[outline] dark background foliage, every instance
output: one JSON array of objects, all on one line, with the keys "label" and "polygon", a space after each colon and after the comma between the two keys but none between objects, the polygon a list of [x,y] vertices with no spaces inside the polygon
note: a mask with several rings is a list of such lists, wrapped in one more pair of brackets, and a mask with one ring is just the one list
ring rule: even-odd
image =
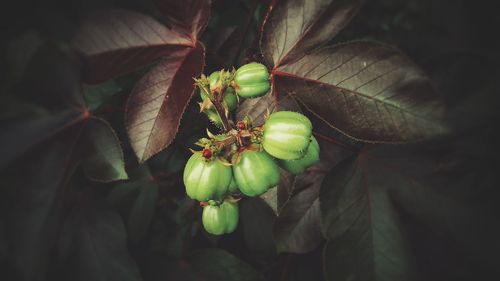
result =
[{"label": "dark background foliage", "polygon": [[[214,0],[210,9],[203,1],[76,0],[46,1],[6,0],[0,10],[0,280],[446,280],[496,279],[500,272],[500,234],[497,174],[499,157],[498,109],[500,83],[498,29],[500,22],[494,1],[450,0],[367,0],[352,21],[327,44],[360,40],[382,42],[396,46],[429,75],[438,95],[447,129],[445,134],[437,127],[410,120],[414,127],[423,126],[429,130],[397,130],[397,122],[387,128],[369,118],[353,127],[345,117],[358,109],[330,103],[334,108],[324,108],[323,98],[340,91],[292,79],[290,75],[315,74],[308,66],[319,59],[311,56],[304,65],[281,58],[273,62],[273,45],[263,48],[264,57],[259,55],[259,31],[270,1],[244,0]],[[225,67],[236,67],[249,60],[260,60],[276,66],[275,89],[294,95],[281,98],[279,107],[304,111],[313,120],[322,151],[322,162],[299,177],[283,173],[281,185],[258,198],[245,198],[240,203],[240,224],[234,234],[218,237],[210,236],[201,228],[199,203],[185,198],[181,174],[195,140],[205,134],[205,127],[215,129],[199,112],[194,98],[185,108],[191,90],[190,77]],[[252,115],[257,121],[269,107],[273,111],[277,104],[270,96],[244,103],[237,116]],[[134,105],[149,103],[161,84],[172,85],[160,94],[176,99],[134,111]],[[110,37],[84,24],[90,19],[102,22],[114,35]],[[419,107],[411,114],[434,118],[435,108]],[[160,124],[141,119],[149,110],[157,110]],[[149,22],[147,31],[124,28],[134,22]],[[270,28],[263,38],[276,39],[280,33]],[[143,142],[139,135],[146,129],[154,141]],[[355,140],[326,125],[320,118],[352,136]],[[299,47],[309,52],[314,37]],[[426,139],[417,143],[401,144],[420,136]],[[181,69],[182,74],[170,78],[171,69]],[[86,48],[91,39],[102,49]],[[337,1],[342,7],[359,1]],[[413,68],[405,63],[404,73],[413,73]],[[91,61],[82,59],[82,54],[93,54]],[[358,43],[361,51],[371,43]],[[341,47],[321,51],[337,53]],[[390,114],[373,117],[391,119]],[[296,94],[293,89],[310,89]],[[420,132],[432,132],[429,138]],[[174,30],[168,37],[163,31]],[[356,48],[340,51],[355,52]]]}]

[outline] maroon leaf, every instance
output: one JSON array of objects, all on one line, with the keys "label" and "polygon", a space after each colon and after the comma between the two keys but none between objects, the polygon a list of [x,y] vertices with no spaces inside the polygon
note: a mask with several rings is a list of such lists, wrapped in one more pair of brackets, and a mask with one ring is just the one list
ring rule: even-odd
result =
[{"label": "maroon leaf", "polygon": [[295,178],[295,176],[280,168],[280,181],[278,185],[274,188],[269,189],[268,191],[263,194],[259,196],[273,211],[277,216],[284,204],[288,201],[291,196],[293,185]]},{"label": "maroon leaf", "polygon": [[[210,8],[210,0],[188,0],[184,1],[170,0],[155,0],[156,5],[163,14],[170,26],[175,31],[193,38],[198,38],[205,28],[209,20]],[[193,40],[194,43],[197,40]]]},{"label": "maroon leaf", "polygon": [[163,56],[181,51],[189,47],[193,47],[196,41],[188,34],[182,34],[175,30],[166,27],[149,16],[125,10],[112,10],[96,14],[82,23],[73,39],[73,46],[86,57],[86,65],[85,82],[92,83],[100,83],[112,78],[135,70],[146,65]]},{"label": "maroon leaf", "polygon": [[194,48],[185,48],[173,53],[148,72],[135,86],[127,102],[126,115],[126,125],[131,144],[140,162],[144,161],[170,144],[176,135],[181,117],[194,91],[193,77],[197,77],[202,73],[204,62],[204,48],[200,43]]},{"label": "maroon leaf", "polygon": [[[401,146],[380,146],[370,151],[365,151],[344,161],[333,169],[324,180],[320,193],[320,204],[322,215],[322,228],[324,236],[328,241],[324,249],[325,277],[329,280],[344,280],[349,278],[353,280],[455,280],[465,272],[470,272],[470,267],[455,271],[461,266],[482,265],[481,270],[497,268],[499,262],[493,261],[499,249],[498,243],[492,243],[500,233],[498,226],[491,223],[498,212],[497,195],[491,198],[493,192],[498,193],[496,180],[492,173],[496,168],[497,156],[493,156],[489,149],[478,149],[477,144],[480,140],[484,147],[490,147],[498,141],[496,137],[492,139],[490,132],[482,132],[482,136],[469,135],[447,141]],[[472,204],[470,198],[475,197]]]},{"label": "maroon leaf", "polygon": [[269,13],[266,17],[263,27],[261,41],[261,48],[268,65],[276,67],[297,60],[313,49],[325,44],[329,41],[348,24],[361,6],[363,0],[282,0],[272,2]]},{"label": "maroon leaf", "polygon": [[295,176],[290,175],[283,177],[278,188],[280,188],[282,193],[288,192],[291,196],[283,203],[278,199],[278,216],[274,228],[274,237],[276,241],[277,250],[280,252],[303,253],[309,252],[316,248],[322,241],[321,236],[319,194],[321,184],[327,172],[345,153],[336,146],[330,144],[319,139],[322,152],[321,157],[321,161],[302,174]]},{"label": "maroon leaf", "polygon": [[275,91],[281,95],[287,94],[295,97],[313,113],[332,127],[355,139],[372,142],[401,142],[414,141],[443,134],[447,131],[442,122],[444,111],[439,97],[431,82],[421,70],[396,49],[374,42],[354,42],[320,49],[306,55],[293,63],[285,64],[275,69],[273,74]]},{"label": "maroon leaf", "polygon": [[271,113],[278,111],[288,110],[292,111],[301,112],[300,107],[294,99],[290,97],[283,97],[278,101],[272,93],[270,93],[262,97],[250,99],[248,99],[242,102],[237,109],[236,114],[236,120],[242,120],[246,115],[252,119],[254,125],[258,126],[263,125],[265,116],[268,112]]},{"label": "maroon leaf", "polygon": [[294,184],[294,188],[301,188],[302,190],[289,199],[283,206],[280,212],[274,228],[274,234],[277,245],[278,252],[306,253],[317,247],[321,242],[320,220],[319,201],[318,196],[322,178],[325,174],[311,174],[313,175],[301,176],[296,177]]}]

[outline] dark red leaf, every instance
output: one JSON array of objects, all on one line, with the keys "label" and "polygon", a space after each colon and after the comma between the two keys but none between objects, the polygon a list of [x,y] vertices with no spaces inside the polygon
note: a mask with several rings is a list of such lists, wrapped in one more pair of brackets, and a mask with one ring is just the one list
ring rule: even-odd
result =
[{"label": "dark red leaf", "polygon": [[204,63],[204,48],[200,43],[194,48],[185,48],[173,53],[148,72],[135,86],[127,102],[126,115],[126,125],[131,144],[140,162],[143,162],[170,144],[176,135],[181,118],[194,90],[194,84],[193,77],[198,77],[202,72]]},{"label": "dark red leaf", "polygon": [[274,70],[273,76],[275,91],[281,95],[293,95],[313,113],[332,127],[355,139],[371,142],[401,142],[414,141],[443,134],[447,131],[443,124],[443,116],[444,112],[441,100],[431,82],[420,69],[395,48],[373,42],[353,42],[324,48],[314,51],[291,63],[282,65]]},{"label": "dark red leaf", "polygon": [[294,187],[304,189],[292,197],[285,203],[280,211],[275,225],[274,232],[278,252],[305,253],[311,251],[321,243],[319,199],[318,198],[321,181],[325,174],[315,174],[306,176],[297,176],[294,182]]},{"label": "dark red leaf", "polygon": [[146,65],[163,56],[183,50],[187,47],[193,47],[196,42],[193,37],[179,32],[165,26],[149,16],[125,10],[113,10],[105,12],[100,12],[89,18],[81,24],[73,39],[73,47],[84,55],[86,64],[85,82],[92,83],[99,83],[120,75],[128,73]]},{"label": "dark red leaf", "polygon": [[280,0],[271,2],[270,11],[266,17],[262,32],[261,43],[261,49],[269,66],[277,67],[284,64],[292,62],[300,58],[312,50],[328,42],[340,31],[348,24],[361,6],[363,0]]},{"label": "dark red leaf", "polygon": [[464,277],[463,273],[476,271],[472,264],[481,264],[481,271],[498,269],[496,256],[499,248],[497,243],[492,243],[500,233],[499,224],[492,224],[498,211],[497,197],[498,191],[496,181],[492,175],[498,156],[485,149],[478,149],[477,144],[480,139],[486,148],[497,142],[498,138],[490,139],[488,132],[481,136],[471,135],[446,141],[407,146],[380,146],[372,150],[363,152],[342,162],[331,171],[323,182],[320,194],[323,234],[328,241],[324,249],[324,267],[326,280],[344,280],[349,278],[353,280],[454,280]]},{"label": "dark red leaf", "polygon": [[318,138],[322,150],[321,157],[321,161],[317,164],[311,167],[305,173],[295,176],[282,174],[282,179],[278,187],[283,194],[286,190],[290,195],[287,200],[281,203],[278,197],[278,216],[274,228],[274,236],[278,252],[305,253],[310,252],[318,246],[323,241],[321,238],[319,193],[322,181],[325,176],[327,171],[337,162],[344,157],[345,151]]},{"label": "dark red leaf", "polygon": [[263,124],[265,116],[268,112],[272,113],[276,111],[280,111],[287,110],[292,111],[301,112],[300,107],[294,99],[290,97],[283,97],[278,101],[272,93],[266,95],[258,98],[248,99],[242,102],[237,109],[236,114],[236,120],[242,120],[246,116],[250,117],[252,121],[255,126],[259,126]]},{"label": "dark red leaf", "polygon": [[184,34],[194,39],[194,43],[204,30],[208,22],[210,14],[210,0],[187,0],[183,1],[173,0],[155,0],[156,5],[162,13],[170,27],[177,32]]}]

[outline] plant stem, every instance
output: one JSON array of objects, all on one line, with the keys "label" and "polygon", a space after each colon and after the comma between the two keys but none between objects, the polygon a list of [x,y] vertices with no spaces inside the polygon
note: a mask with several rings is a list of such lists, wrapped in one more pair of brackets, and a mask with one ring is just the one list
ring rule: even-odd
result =
[{"label": "plant stem", "polygon": [[231,127],[228,119],[225,113],[225,110],[223,106],[222,107],[222,102],[221,102],[223,94],[223,90],[212,102],[221,120],[223,128],[224,133],[226,133],[230,131],[231,129]]}]

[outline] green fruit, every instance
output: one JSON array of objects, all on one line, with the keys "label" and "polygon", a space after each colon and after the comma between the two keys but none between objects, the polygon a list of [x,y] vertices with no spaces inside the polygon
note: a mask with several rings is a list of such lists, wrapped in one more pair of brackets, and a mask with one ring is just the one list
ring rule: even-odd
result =
[{"label": "green fruit", "polygon": [[220,199],[226,193],[232,177],[231,167],[224,165],[218,160],[213,158],[209,160],[203,158],[202,153],[194,153],[189,159],[185,167],[183,178],[187,194],[191,198],[200,201],[207,201],[211,199]]},{"label": "green fruit", "polygon": [[225,233],[229,233],[233,232],[236,228],[238,223],[238,219],[239,213],[237,204],[229,201],[225,201],[219,206],[208,205],[203,208],[202,219],[202,223],[206,231],[211,234],[216,235],[220,235]]},{"label": "green fruit", "polygon": [[279,111],[271,114],[265,122],[262,143],[265,150],[271,155],[277,158],[287,160],[295,160],[301,158],[306,154],[312,134],[312,124],[307,117],[299,113],[288,111]]},{"label": "green fruit", "polygon": [[240,67],[235,74],[234,80],[236,84],[236,93],[240,96],[246,98],[252,98],[259,97],[265,95],[268,91],[270,87],[269,77],[269,73],[265,65],[258,63],[250,63]]},{"label": "green fruit", "polygon": [[307,150],[306,154],[302,158],[295,160],[280,160],[279,163],[282,168],[293,174],[298,174],[302,173],[309,167],[319,161],[319,153],[320,149],[317,141],[313,135],[311,141]]},{"label": "green fruit", "polygon": [[[233,111],[237,106],[238,100],[235,93],[233,88],[229,86],[225,88],[224,93],[223,103],[227,106],[229,111]],[[210,83],[210,88],[211,90],[215,89],[218,85],[220,73],[221,72],[217,71],[211,74],[208,78]],[[204,101],[208,98],[206,94],[202,91],[200,91],[200,95],[203,102]]]},{"label": "green fruit", "polygon": [[233,176],[230,184],[228,188],[228,193],[235,193],[238,189],[236,182],[234,178],[234,176]]},{"label": "green fruit", "polygon": [[236,184],[242,193],[248,196],[256,196],[265,192],[270,188],[277,185],[279,182],[280,177],[279,168],[274,159],[264,151],[259,151],[245,150],[240,153],[238,162],[233,164],[233,172]]}]

